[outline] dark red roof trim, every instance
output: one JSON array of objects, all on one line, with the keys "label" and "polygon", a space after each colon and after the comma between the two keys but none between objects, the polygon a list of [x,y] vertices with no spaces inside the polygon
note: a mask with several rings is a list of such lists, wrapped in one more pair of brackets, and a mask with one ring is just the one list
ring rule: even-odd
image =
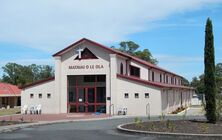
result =
[{"label": "dark red roof trim", "polygon": [[176,76],[183,77],[179,75],[169,71],[161,68],[153,64],[146,61],[142,60],[138,58],[125,53],[119,51],[108,47],[93,41],[85,38],[82,38],[82,39],[72,44],[60,51],[54,54],[53,57],[58,56],[60,56],[68,51],[74,46],[79,44],[84,41],[86,41],[93,44],[106,50],[114,53],[118,55],[120,55],[126,57],[130,59],[132,59],[132,60],[144,65],[157,70],[163,71]]},{"label": "dark red roof trim", "polygon": [[55,77],[51,77],[49,78],[37,81],[33,83],[25,85],[21,87],[18,88],[23,89],[34,86],[47,82],[52,81],[56,78]]},{"label": "dark red roof trim", "polygon": [[117,74],[117,77],[120,78],[121,78],[134,81],[137,82],[147,85],[149,85],[161,88],[171,88],[186,89],[194,89],[193,87],[189,87],[180,85],[174,85],[161,83],[153,82],[141,79],[136,77],[130,76],[125,75]]}]

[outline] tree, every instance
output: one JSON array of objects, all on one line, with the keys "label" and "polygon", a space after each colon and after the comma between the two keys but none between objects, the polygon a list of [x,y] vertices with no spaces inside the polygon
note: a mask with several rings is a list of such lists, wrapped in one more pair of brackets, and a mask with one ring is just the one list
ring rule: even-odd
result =
[{"label": "tree", "polygon": [[211,123],[216,123],[217,119],[216,114],[216,88],[215,69],[215,65],[214,46],[214,42],[213,31],[212,22],[208,17],[205,30],[205,40],[204,57],[204,61],[205,67],[204,72],[205,76],[204,78],[205,92],[206,106],[205,111],[206,109],[206,114],[207,120]]},{"label": "tree", "polygon": [[21,65],[14,63],[8,63],[3,67],[3,72],[4,72],[2,80],[4,82],[10,83],[14,85],[22,86],[26,84],[27,84],[40,80],[54,76],[54,71],[52,67],[48,65],[39,65],[33,64],[26,66]]},{"label": "tree", "polygon": [[3,68],[3,72],[4,72],[2,80],[4,82],[10,83],[16,85],[18,84],[19,80],[19,75],[21,75],[20,70],[22,67],[21,65],[14,63],[7,63]]},{"label": "tree", "polygon": [[217,73],[215,73],[216,77],[222,77],[222,63],[218,63],[215,68],[215,72]]},{"label": "tree", "polygon": [[115,46],[111,46],[111,48],[116,49],[120,51],[131,55],[137,57],[141,59],[149,62],[153,64],[157,64],[159,62],[154,58],[153,57],[151,53],[148,49],[145,49],[141,51],[142,50],[137,51],[137,50],[140,46],[134,42],[132,41],[122,41],[122,43],[121,41],[119,45],[121,46],[118,48],[113,47]]},{"label": "tree", "polygon": [[195,88],[195,93],[200,94],[204,94],[204,74],[200,75],[197,79],[197,77],[193,77],[192,81],[191,81],[190,85]]},{"label": "tree", "polygon": [[143,51],[138,51],[133,54],[143,60],[147,61],[154,64],[157,64],[158,61],[155,59],[153,57],[151,53],[148,49],[144,49]]},{"label": "tree", "polygon": [[139,48],[139,45],[135,43],[132,41],[126,41],[128,42],[123,41],[121,43],[120,41],[120,45],[119,43],[120,47],[119,50],[126,53],[133,55],[135,51]]}]

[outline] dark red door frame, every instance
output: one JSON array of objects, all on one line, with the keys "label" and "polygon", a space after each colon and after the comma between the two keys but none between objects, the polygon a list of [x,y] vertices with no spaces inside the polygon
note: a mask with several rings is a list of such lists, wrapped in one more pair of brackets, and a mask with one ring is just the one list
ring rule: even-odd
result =
[{"label": "dark red door frame", "polygon": [[[69,111],[69,106],[72,105],[76,106],[76,111],[78,114],[79,110],[79,106],[85,106],[85,112],[88,113],[88,107],[89,105],[92,106],[90,105],[94,106],[94,112],[98,111],[97,110],[97,106],[100,105],[106,105],[106,103],[98,103],[97,100],[97,81],[94,82],[96,83],[92,86],[83,86],[79,85],[78,87],[77,83],[77,79],[76,77],[75,84],[76,96],[76,100],[75,104],[74,102],[69,102],[69,91],[68,93],[69,89],[68,90],[69,86],[67,81],[67,113],[71,113]],[[88,90],[89,88],[93,88],[94,90],[94,103],[89,103],[88,100]],[[83,102],[79,102],[79,89],[83,89],[84,91],[85,101]],[[68,81],[68,78],[67,80]]]}]

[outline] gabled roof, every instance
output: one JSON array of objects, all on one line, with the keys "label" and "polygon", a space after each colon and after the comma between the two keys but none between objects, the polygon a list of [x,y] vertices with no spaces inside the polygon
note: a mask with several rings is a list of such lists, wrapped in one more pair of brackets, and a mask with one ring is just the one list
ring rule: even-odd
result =
[{"label": "gabled roof", "polygon": [[0,97],[2,95],[17,96],[19,95],[20,97],[21,92],[21,88],[20,90],[17,86],[6,83],[4,83],[0,82]]},{"label": "gabled roof", "polygon": [[51,81],[52,81],[56,78],[55,77],[51,77],[49,78],[48,78],[34,82],[30,84],[25,85],[21,87],[18,88],[23,89],[34,86],[45,83]]},{"label": "gabled roof", "polygon": [[109,47],[105,46],[101,44],[85,38],[83,38],[78,41],[72,44],[60,51],[54,54],[53,57],[60,56],[67,52],[73,48],[73,46],[75,46],[84,42],[88,42],[103,49],[110,51],[112,53],[125,57],[134,61],[143,65],[150,67],[152,69],[154,69],[165,72],[166,73],[180,77],[183,77],[179,75],[164,69],[157,66],[153,64],[138,58],[122,52],[115,49],[113,49]]}]

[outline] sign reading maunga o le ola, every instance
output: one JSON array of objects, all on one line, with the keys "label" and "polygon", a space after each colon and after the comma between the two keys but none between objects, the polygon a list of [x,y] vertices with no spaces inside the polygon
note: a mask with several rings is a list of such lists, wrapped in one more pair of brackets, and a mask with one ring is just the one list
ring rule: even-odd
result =
[{"label": "sign reading maunga o le ola", "polygon": [[105,66],[101,65],[95,64],[97,65],[75,65],[69,66],[69,69],[103,69],[104,67]]}]

